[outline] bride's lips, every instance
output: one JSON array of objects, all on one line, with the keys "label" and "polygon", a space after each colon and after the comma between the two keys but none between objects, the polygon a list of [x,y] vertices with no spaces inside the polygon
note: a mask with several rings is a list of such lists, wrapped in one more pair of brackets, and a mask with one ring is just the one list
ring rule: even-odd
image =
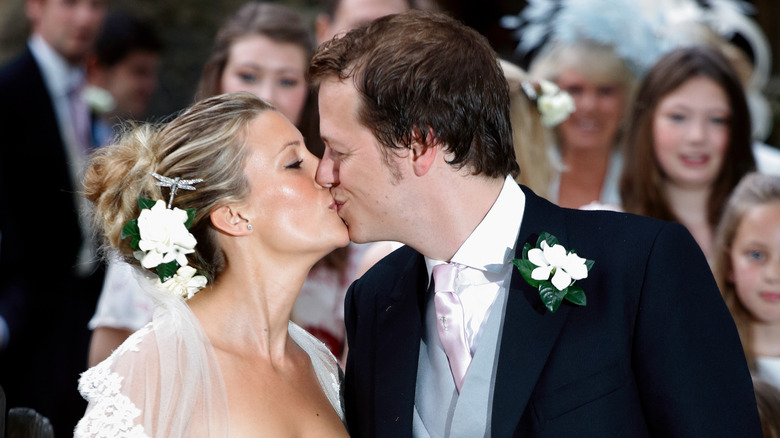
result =
[{"label": "bride's lips", "polygon": [[344,201],[341,201],[334,199],[332,203],[330,204],[329,208],[334,210],[337,212],[339,212],[344,204]]}]

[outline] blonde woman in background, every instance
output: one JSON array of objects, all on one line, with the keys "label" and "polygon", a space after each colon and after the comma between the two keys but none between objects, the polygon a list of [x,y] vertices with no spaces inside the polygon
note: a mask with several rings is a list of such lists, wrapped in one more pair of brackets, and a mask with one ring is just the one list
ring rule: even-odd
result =
[{"label": "blonde woman in background", "polygon": [[550,188],[551,200],[564,207],[579,208],[594,202],[605,204],[619,204],[618,183],[623,161],[622,146],[625,118],[629,111],[637,76],[612,47],[585,40],[571,43],[554,43],[534,60],[530,68],[531,76],[554,82],[574,99],[576,110],[570,117],[556,128],[557,142],[557,152],[563,168],[552,181]]}]

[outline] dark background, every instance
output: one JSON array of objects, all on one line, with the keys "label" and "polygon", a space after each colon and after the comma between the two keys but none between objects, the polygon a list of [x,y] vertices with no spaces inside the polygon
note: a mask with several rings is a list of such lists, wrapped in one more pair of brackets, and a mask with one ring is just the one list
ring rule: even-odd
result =
[{"label": "dark background", "polygon": [[[151,103],[150,118],[158,120],[178,111],[192,102],[195,89],[203,64],[210,51],[216,30],[227,16],[239,8],[246,0],[111,0],[111,8],[129,10],[149,17],[155,22],[165,43],[161,66],[160,85]],[[499,21],[502,16],[519,13],[525,5],[525,0],[429,0],[487,36],[502,57],[512,59],[516,43],[512,38],[511,32],[500,27]],[[764,30],[771,44],[774,62],[772,80],[765,91],[772,104],[775,117],[774,129],[767,143],[780,148],[780,0],[752,0],[758,12],[754,18]],[[0,64],[20,52],[30,31],[24,12],[24,0],[0,0]],[[319,0],[282,0],[278,2],[298,8],[312,23],[320,8]]]}]

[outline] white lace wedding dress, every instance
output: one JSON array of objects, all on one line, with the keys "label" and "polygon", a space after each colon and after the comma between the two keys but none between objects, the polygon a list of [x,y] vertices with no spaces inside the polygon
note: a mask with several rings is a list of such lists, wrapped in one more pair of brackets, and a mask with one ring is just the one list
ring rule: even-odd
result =
[{"label": "white lace wedding dress", "polygon": [[[215,352],[198,321],[184,301],[171,295],[155,293],[156,308],[152,321],[132,335],[104,361],[83,373],[79,381],[79,391],[89,403],[86,413],[76,426],[75,437],[225,437],[229,436],[227,394]],[[336,361],[326,346],[291,321],[288,330],[291,337],[309,356],[323,391],[340,417],[344,421],[341,393],[341,373]]]}]

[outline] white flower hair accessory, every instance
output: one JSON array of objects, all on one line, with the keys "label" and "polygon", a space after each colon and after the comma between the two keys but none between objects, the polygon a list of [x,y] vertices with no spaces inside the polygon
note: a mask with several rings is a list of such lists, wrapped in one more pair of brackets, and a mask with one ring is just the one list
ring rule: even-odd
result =
[{"label": "white flower hair accessory", "polygon": [[197,242],[194,236],[188,231],[194,220],[196,209],[192,208],[184,210],[170,207],[177,189],[196,190],[192,184],[204,181],[202,179],[184,180],[177,178],[172,179],[153,173],[151,174],[160,181],[156,184],[171,188],[171,195],[167,206],[161,199],[156,201],[139,197],[139,208],[141,212],[138,218],[128,221],[122,228],[121,239],[130,238],[130,247],[136,250],[134,254],[144,268],[152,270],[158,275],[157,285],[162,288],[186,299],[190,298],[207,284],[207,278],[203,275],[196,275],[197,271],[188,265],[187,254],[193,253]]},{"label": "white flower hair accessory", "polygon": [[536,102],[537,108],[541,115],[541,123],[546,127],[550,128],[556,126],[566,120],[576,109],[574,101],[570,94],[562,90],[555,84],[546,80],[540,80],[538,82],[541,93],[538,92],[536,87],[531,83],[524,81],[520,85],[528,98]]},{"label": "white flower hair accessory", "polygon": [[552,312],[556,312],[561,303],[564,299],[574,304],[582,306],[586,306],[586,297],[582,288],[574,285],[575,281],[587,278],[589,270],[594,266],[595,262],[578,256],[575,251],[567,251],[558,241],[556,237],[546,232],[542,232],[537,241],[537,246],[533,248],[527,242],[524,246],[522,259],[513,259],[512,261],[528,284],[538,289],[540,297],[544,305]]}]

